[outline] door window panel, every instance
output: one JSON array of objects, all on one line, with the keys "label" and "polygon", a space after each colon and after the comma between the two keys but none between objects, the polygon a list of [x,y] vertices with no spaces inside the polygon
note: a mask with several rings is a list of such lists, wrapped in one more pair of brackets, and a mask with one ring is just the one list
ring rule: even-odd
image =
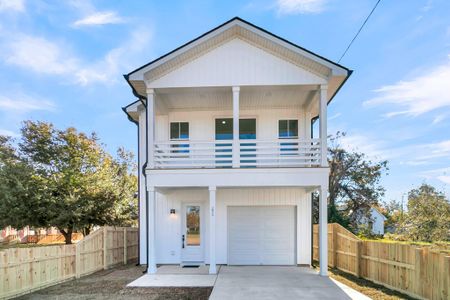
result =
[{"label": "door window panel", "polygon": [[201,238],[200,233],[200,206],[187,206],[186,209],[186,245],[189,246],[200,246],[200,242]]}]

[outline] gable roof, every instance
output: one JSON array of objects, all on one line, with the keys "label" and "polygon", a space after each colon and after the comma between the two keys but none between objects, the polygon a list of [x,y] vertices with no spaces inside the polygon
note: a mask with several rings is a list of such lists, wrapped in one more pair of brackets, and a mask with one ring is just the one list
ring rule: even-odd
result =
[{"label": "gable roof", "polygon": [[[185,59],[191,59],[196,54],[188,53],[195,47],[200,48],[200,46],[206,48],[211,46],[213,38],[219,39],[220,33],[225,33],[237,28],[239,31],[232,33],[244,36],[249,40],[253,39],[255,43],[267,42],[268,41],[273,44],[267,45],[269,51],[273,51],[280,50],[285,52],[286,59],[291,62],[301,64],[297,57],[294,57],[295,53],[305,59],[304,64],[312,71],[325,76],[335,75],[342,77],[329,100],[330,101],[350,76],[352,71],[345,67],[313,52],[291,42],[238,17],[234,17],[228,21],[218,26],[207,32],[160,57],[132,71],[124,76],[131,87],[135,95],[140,98],[146,98],[144,84],[144,80],[162,76],[176,67],[176,63],[181,64],[180,60]],[[220,38],[226,40],[226,35],[224,34]],[[211,44],[205,46],[208,41]],[[274,47],[280,47],[276,50]],[[215,41],[219,43],[222,41]]]}]

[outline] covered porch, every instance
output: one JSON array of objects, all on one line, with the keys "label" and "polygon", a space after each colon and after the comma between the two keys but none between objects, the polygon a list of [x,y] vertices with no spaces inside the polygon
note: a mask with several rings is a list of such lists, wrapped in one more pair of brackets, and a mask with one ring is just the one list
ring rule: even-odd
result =
[{"label": "covered porch", "polygon": [[[148,189],[149,200],[148,215],[150,220],[148,236],[149,240],[148,256],[149,260],[149,273],[158,273],[157,264],[207,265],[210,274],[217,274],[217,265],[311,265],[311,192],[319,191],[321,195],[320,205],[321,224],[321,245],[325,246],[323,237],[327,237],[326,197],[321,197],[327,193],[327,168],[269,169],[238,169],[179,170],[147,170],[147,176],[154,185]],[[189,225],[190,212],[194,215],[198,225]],[[327,253],[323,250],[321,262],[326,264]],[[321,274],[326,275],[326,267]]]}]

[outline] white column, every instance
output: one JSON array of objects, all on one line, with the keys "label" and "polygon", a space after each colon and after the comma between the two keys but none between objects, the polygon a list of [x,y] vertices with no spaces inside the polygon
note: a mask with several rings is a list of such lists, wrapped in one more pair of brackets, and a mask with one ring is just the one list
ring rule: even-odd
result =
[{"label": "white column", "polygon": [[328,260],[328,237],[327,204],[327,194],[328,190],[327,185],[320,185],[319,206],[319,250],[320,272],[320,276],[327,276]]},{"label": "white column", "polygon": [[147,144],[148,148],[147,155],[147,167],[153,169],[154,167],[154,146],[155,124],[155,106],[154,101],[155,103],[154,95],[155,97],[154,89],[147,89],[147,131],[148,129],[147,136]]},{"label": "white column", "polygon": [[209,241],[210,245],[209,256],[209,261],[210,265],[209,270],[209,274],[215,274],[217,273],[216,266],[216,225],[215,227],[216,220],[215,216],[216,212],[216,187],[214,186],[210,186],[209,189],[209,195],[210,217],[210,236]]},{"label": "white column", "polygon": [[239,168],[240,160],[240,156],[239,151],[240,147],[239,142],[239,99],[240,87],[236,86],[234,86],[233,88],[232,86],[233,98],[233,145],[232,150],[233,164],[233,168]]},{"label": "white column", "polygon": [[327,93],[328,85],[321,85],[319,93],[319,123],[320,131],[319,129],[321,148],[321,166],[328,167],[327,156]]},{"label": "white column", "polygon": [[155,228],[156,222],[156,196],[155,187],[151,186],[148,186],[148,232],[149,245],[148,246],[148,264],[147,273],[151,274],[155,274],[157,270],[156,263],[156,255],[155,251],[156,251],[155,245],[156,239],[156,232]]},{"label": "white column", "polygon": [[147,221],[146,192],[147,194],[146,186],[145,177],[143,168],[145,164],[147,158],[146,139],[146,111],[143,106],[139,111],[139,132],[138,141],[139,151],[138,155],[139,163],[138,169],[139,189],[139,264],[147,264]]}]

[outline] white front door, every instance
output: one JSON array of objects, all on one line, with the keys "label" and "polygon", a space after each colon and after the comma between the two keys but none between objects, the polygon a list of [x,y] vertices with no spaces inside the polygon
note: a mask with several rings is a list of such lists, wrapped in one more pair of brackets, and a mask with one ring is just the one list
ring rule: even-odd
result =
[{"label": "white front door", "polygon": [[182,226],[181,232],[182,236],[182,250],[181,252],[182,264],[191,264],[202,263],[204,262],[203,247],[204,236],[203,223],[203,206],[199,203],[192,203],[183,205],[183,210],[181,226]]}]

